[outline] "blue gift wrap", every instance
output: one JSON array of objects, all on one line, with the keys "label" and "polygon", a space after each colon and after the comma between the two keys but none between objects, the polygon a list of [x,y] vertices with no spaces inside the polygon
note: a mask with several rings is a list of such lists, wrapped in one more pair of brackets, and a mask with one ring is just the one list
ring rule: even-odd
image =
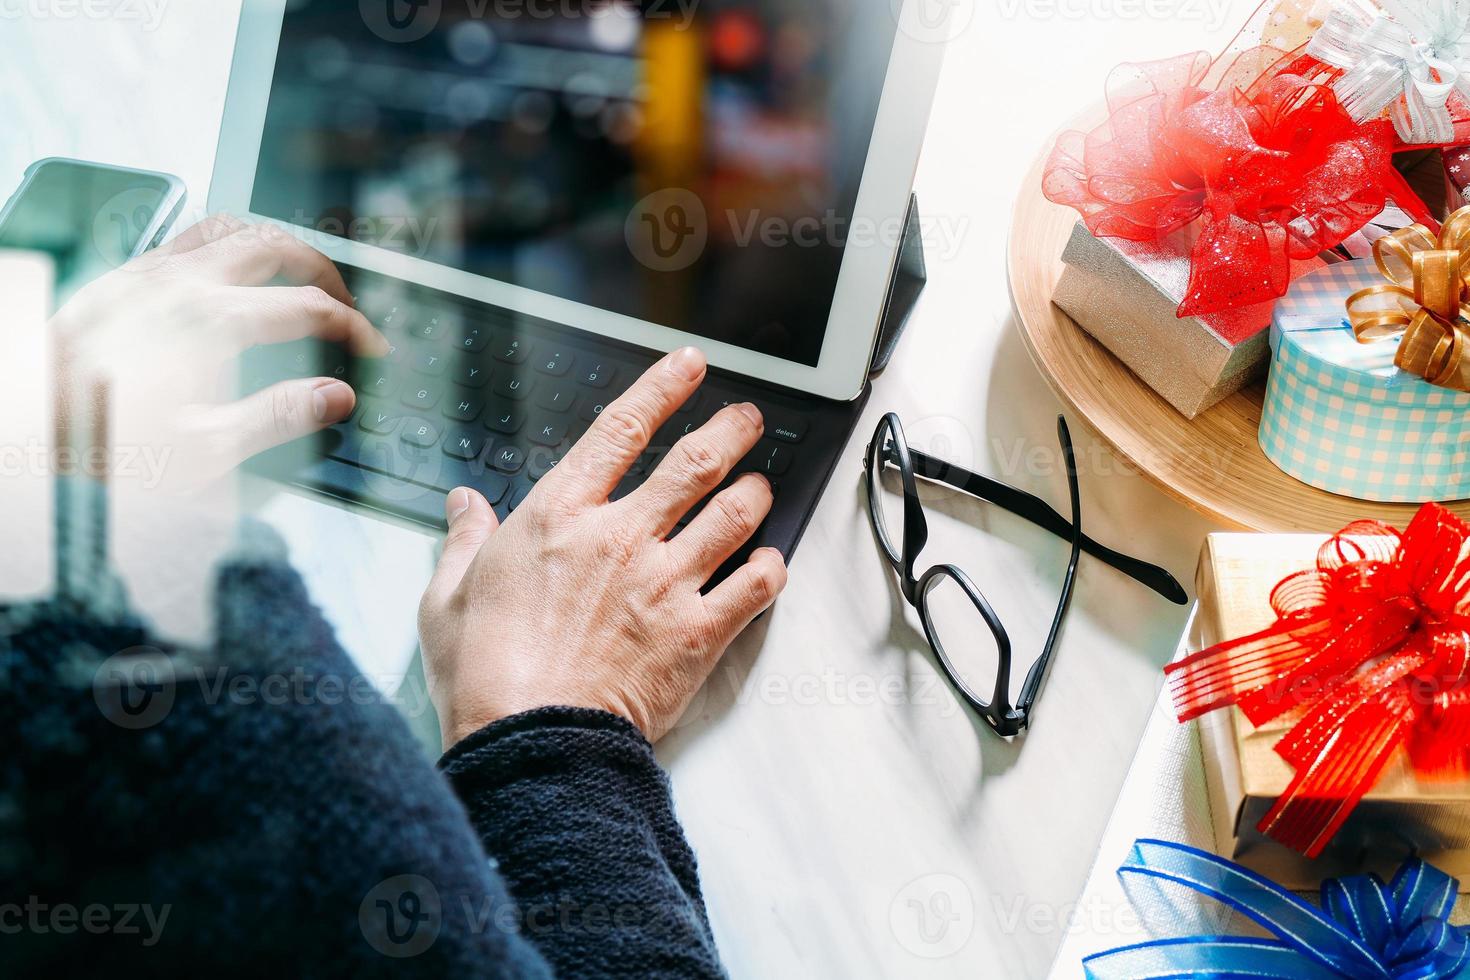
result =
[{"label": "blue gift wrap", "polygon": [[1199,976],[1285,980],[1460,980],[1470,972],[1470,938],[1464,928],[1451,922],[1459,881],[1417,858],[1406,862],[1388,884],[1373,874],[1324,881],[1317,906],[1235,863],[1180,844],[1146,839],[1137,841],[1118,874],[1130,896],[1149,905],[1136,911],[1151,925],[1169,917],[1171,911],[1187,912],[1194,903],[1176,898],[1191,892],[1243,916],[1268,935],[1264,937],[1217,934],[1181,935],[1113,949],[1087,957],[1082,963],[1087,980],[1168,980]]},{"label": "blue gift wrap", "polygon": [[1311,486],[1353,498],[1382,502],[1444,501],[1470,498],[1470,394],[1439,387],[1394,366],[1397,339],[1359,344],[1347,320],[1345,302],[1352,292],[1386,282],[1370,259],[1334,264],[1301,277],[1276,307],[1270,334],[1272,359],[1259,437],[1264,454],[1287,474]]}]

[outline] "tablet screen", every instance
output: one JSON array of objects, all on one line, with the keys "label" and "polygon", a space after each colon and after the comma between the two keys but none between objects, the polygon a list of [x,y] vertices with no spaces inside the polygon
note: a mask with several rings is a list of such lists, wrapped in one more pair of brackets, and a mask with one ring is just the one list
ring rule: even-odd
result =
[{"label": "tablet screen", "polygon": [[255,213],[806,365],[818,365],[845,245],[883,232],[854,225],[853,213],[896,28],[888,0],[364,0],[294,0],[285,13],[252,199]]}]

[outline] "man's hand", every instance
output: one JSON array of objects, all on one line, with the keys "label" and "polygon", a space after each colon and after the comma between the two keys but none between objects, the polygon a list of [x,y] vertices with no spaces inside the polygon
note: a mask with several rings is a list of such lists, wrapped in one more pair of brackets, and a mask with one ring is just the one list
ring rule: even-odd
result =
[{"label": "man's hand", "polygon": [[600,708],[630,719],[653,741],[669,731],[736,634],[773,603],[787,581],[783,559],[775,549],[756,550],[747,563],[706,596],[699,592],[715,571],[754,534],[772,507],[771,488],[760,474],[743,475],[717,496],[672,541],[667,539],[682,517],[720,484],[763,434],[763,419],[752,405],[730,406],[677,444],[640,489],[613,503],[607,499],[662,425],[695,391],[705,376],[705,360],[699,351],[689,347],[667,356],[606,410],[562,462],[546,476],[503,528],[480,493],[461,488],[448,495],[449,538],[419,612],[429,689],[439,713],[445,748],[495,720],[540,706]]},{"label": "man's hand", "polygon": [[221,476],[252,455],[319,430],[350,415],[356,395],[346,383],[328,378],[291,379],[234,402],[233,359],[249,347],[313,337],[343,343],[361,355],[385,354],[387,342],[356,308],[340,274],[326,257],[283,230],[221,216],[205,220],[174,240],[88,285],[54,319],[65,405],[85,405],[99,385],[108,390],[114,441],[157,447],[168,455],[168,484],[193,489]]}]

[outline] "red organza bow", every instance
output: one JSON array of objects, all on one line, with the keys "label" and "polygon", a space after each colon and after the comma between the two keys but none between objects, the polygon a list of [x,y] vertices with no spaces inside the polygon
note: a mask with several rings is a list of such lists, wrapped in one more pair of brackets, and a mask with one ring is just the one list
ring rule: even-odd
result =
[{"label": "red organza bow", "polygon": [[1190,256],[1191,276],[1178,316],[1215,313],[1281,297],[1289,287],[1292,260],[1310,258],[1344,241],[1374,218],[1392,196],[1417,218],[1429,217],[1390,162],[1395,136],[1387,119],[1355,124],[1328,87],[1294,72],[1301,63],[1290,57],[1241,57],[1236,65],[1272,65],[1250,83],[1240,83],[1240,68],[1221,74],[1204,53],[1159,62],[1119,67],[1108,82],[1108,122],[1086,134],[1070,130],[1061,136],[1045,168],[1043,191],[1050,200],[1077,209],[1094,235],[1157,242],[1180,235],[1179,248]]},{"label": "red organza bow", "polygon": [[1277,585],[1270,599],[1279,621],[1260,633],[1217,645],[1167,667],[1170,691],[1181,722],[1233,703],[1257,726],[1292,712],[1300,716],[1275,749],[1296,770],[1294,780],[1260,823],[1261,832],[1311,857],[1317,856],[1402,747],[1421,776],[1464,777],[1470,754],[1470,526],[1437,504],[1426,504],[1403,533],[1376,521],[1356,522],[1337,534],[1319,552],[1316,568],[1292,575]]}]

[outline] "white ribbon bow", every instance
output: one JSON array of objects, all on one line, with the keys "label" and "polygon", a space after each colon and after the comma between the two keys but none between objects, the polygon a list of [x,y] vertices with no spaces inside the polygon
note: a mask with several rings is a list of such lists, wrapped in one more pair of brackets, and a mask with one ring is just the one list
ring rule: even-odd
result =
[{"label": "white ribbon bow", "polygon": [[1367,122],[1387,109],[1401,139],[1408,144],[1449,143],[1454,137],[1453,121],[1446,104],[1453,91],[1470,100],[1470,0],[1380,0],[1382,9],[1367,8],[1354,0],[1333,0],[1333,8],[1307,47],[1308,55],[1346,72],[1332,87],[1350,116],[1357,122]]}]

